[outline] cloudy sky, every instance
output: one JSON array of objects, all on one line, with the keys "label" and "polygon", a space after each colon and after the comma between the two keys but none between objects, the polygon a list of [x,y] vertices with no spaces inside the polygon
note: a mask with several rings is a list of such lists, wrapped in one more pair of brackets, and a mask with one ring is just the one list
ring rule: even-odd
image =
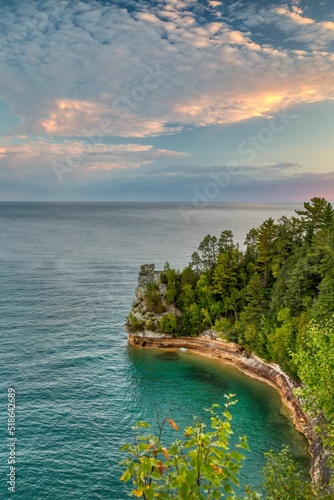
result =
[{"label": "cloudy sky", "polygon": [[334,202],[334,0],[297,0],[293,1],[249,0],[155,0],[0,0],[0,200],[145,200],[209,202],[214,201],[304,201],[313,196],[324,196]]}]

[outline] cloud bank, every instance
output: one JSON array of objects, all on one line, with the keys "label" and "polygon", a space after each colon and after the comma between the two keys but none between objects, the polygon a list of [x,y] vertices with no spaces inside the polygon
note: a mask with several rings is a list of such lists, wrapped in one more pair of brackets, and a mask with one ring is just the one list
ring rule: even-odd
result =
[{"label": "cloud bank", "polygon": [[[0,31],[6,35],[0,50],[0,60],[6,69],[1,77],[0,96],[10,103],[12,112],[20,119],[19,132],[27,134],[70,135],[79,136],[100,128],[105,135],[128,137],[141,137],[173,132],[186,125],[199,126],[237,122],[255,116],[267,116],[279,109],[295,104],[333,98],[333,54],[326,49],[334,39],[334,22],[317,22],[305,16],[301,8],[284,5],[274,8],[237,12],[234,17],[243,23],[236,30],[232,19],[213,18],[212,13],[219,13],[221,2],[210,2],[202,11],[194,8],[196,2],[182,2],[170,0],[162,3],[137,3],[137,10],[128,10],[116,4],[105,4],[92,0],[88,2],[65,0],[57,3],[48,1],[12,2],[3,7],[0,23]],[[307,50],[281,48],[254,42],[250,28],[261,24],[275,24],[287,38],[304,43]]]},{"label": "cloud bank", "polygon": [[[154,145],[153,139],[180,134],[187,129],[236,124],[255,117],[269,118],[280,110],[301,104],[333,100],[334,96],[334,22],[330,19],[315,19],[301,7],[301,2],[268,2],[267,7],[260,7],[258,2],[239,2],[229,3],[212,0],[199,2],[192,0],[141,1],[53,0],[1,1],[0,31],[3,36],[0,48],[0,98],[7,103],[9,112],[17,118],[17,125],[0,138],[0,179],[24,182],[29,178],[46,187],[51,185],[51,166],[56,162],[65,162],[76,182],[99,182],[99,176],[116,175],[116,171],[139,171],[147,183],[167,162],[170,169],[168,176],[188,179],[192,175],[196,176],[190,164],[191,152],[178,147],[166,148]],[[266,171],[274,182],[279,182],[269,166]],[[171,182],[171,189],[181,190]],[[144,170],[148,166],[153,168],[149,173]]]}]

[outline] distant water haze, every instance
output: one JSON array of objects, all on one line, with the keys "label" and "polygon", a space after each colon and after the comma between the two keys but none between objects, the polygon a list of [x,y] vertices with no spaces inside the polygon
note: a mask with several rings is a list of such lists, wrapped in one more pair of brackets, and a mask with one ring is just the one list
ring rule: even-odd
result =
[{"label": "distant water haze", "polygon": [[[242,246],[248,230],[270,217],[291,216],[299,206],[262,204],[216,204],[193,212],[187,219],[177,203],[0,203],[0,309],[1,325],[0,377],[2,390],[0,396],[0,431],[2,443],[6,443],[6,400],[8,387],[15,387],[17,394],[17,491],[14,497],[19,500],[107,499],[124,500],[127,492],[120,480],[120,446],[132,437],[131,426],[139,419],[147,419],[155,429],[156,408],[162,416],[169,410],[182,429],[195,415],[205,416],[204,409],[215,403],[225,404],[224,393],[235,393],[239,402],[233,409],[235,436],[247,434],[251,450],[243,469],[243,484],[260,484],[264,452],[288,444],[307,472],[309,465],[306,440],[294,428],[275,391],[269,387],[217,362],[183,352],[169,356],[159,351],[138,350],[128,347],[124,323],[133,300],[140,264],[153,262],[160,270],[167,260],[174,266],[181,268],[189,262],[192,253],[207,233],[219,235],[222,230],[231,229]],[[1,477],[7,477],[7,449],[1,448]],[[0,498],[6,498],[6,486],[4,478],[0,487]],[[168,432],[167,439],[175,438],[175,434]]]}]

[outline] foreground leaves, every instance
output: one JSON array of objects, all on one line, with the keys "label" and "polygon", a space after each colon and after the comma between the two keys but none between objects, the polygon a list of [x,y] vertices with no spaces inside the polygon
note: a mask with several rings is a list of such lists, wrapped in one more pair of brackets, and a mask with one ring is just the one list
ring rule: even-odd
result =
[{"label": "foreground leaves", "polygon": [[[211,416],[211,427],[210,431],[202,421],[194,416],[194,424],[186,428],[183,437],[176,422],[170,418],[166,419],[168,423],[181,437],[168,448],[163,445],[160,438],[152,434],[138,435],[139,428],[150,427],[147,423],[140,422],[134,429],[134,444],[126,445],[121,449],[129,455],[122,463],[126,468],[120,480],[126,482],[132,481],[134,488],[130,491],[129,496],[150,500],[157,498],[163,500],[177,499],[182,500],[211,500],[224,498],[232,500],[241,500],[236,493],[239,483],[239,475],[242,463],[245,458],[243,451],[249,451],[246,438],[241,436],[237,445],[231,450],[229,442],[233,432],[231,426],[232,416],[228,409],[235,403],[230,395],[221,416],[217,412],[220,405],[213,405],[208,411]],[[241,499],[261,498],[253,492],[250,496]]]}]

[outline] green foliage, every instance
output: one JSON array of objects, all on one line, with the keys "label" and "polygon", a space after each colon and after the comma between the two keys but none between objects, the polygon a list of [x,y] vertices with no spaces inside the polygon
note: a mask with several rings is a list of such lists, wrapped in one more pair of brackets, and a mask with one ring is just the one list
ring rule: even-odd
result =
[{"label": "green foliage", "polygon": [[207,235],[200,244],[198,248],[198,254],[200,258],[201,268],[203,272],[208,271],[212,271],[215,265],[218,254],[218,241],[215,236]]},{"label": "green foliage", "polygon": [[222,318],[216,319],[216,320],[213,328],[216,332],[226,334],[229,332],[232,326],[232,324],[230,320],[224,317],[220,317]]},{"label": "green foliage", "polygon": [[169,313],[165,315],[159,320],[159,325],[161,332],[175,336],[177,336],[179,330],[178,327],[177,318],[171,313]]},{"label": "green foliage", "polygon": [[243,271],[242,259],[243,255],[237,248],[230,247],[223,253],[218,256],[217,263],[213,276],[213,290],[216,295],[218,295],[222,303],[222,312],[229,315],[230,314],[234,315],[236,320],[243,304],[243,285],[245,278]]},{"label": "green foliage", "polygon": [[[316,418],[321,425],[317,429],[323,442],[330,450],[334,450],[334,375],[334,315],[331,319],[319,324],[312,321],[309,326],[304,337],[301,342],[297,351],[293,356],[295,362],[298,369],[298,375],[303,383],[303,387],[297,391],[302,398],[306,409]],[[328,464],[333,472],[334,466],[334,461],[332,455]]]},{"label": "green foliage", "polygon": [[267,286],[270,280],[271,276],[271,266],[275,250],[275,245],[274,245],[277,234],[277,227],[272,217],[261,224],[257,232],[257,266],[259,271],[263,274],[264,286]]},{"label": "green foliage", "polygon": [[166,302],[169,304],[175,302],[177,297],[179,293],[180,285],[180,273],[174,269],[170,267],[169,263],[167,261],[163,271],[161,274],[161,279],[162,283],[166,284],[167,289],[166,294]]},{"label": "green foliage", "polygon": [[147,319],[149,320],[146,320],[145,325],[146,329],[152,331],[156,331],[158,328],[156,322],[151,319]]},{"label": "green foliage", "polygon": [[199,275],[200,274],[202,269],[203,269],[200,256],[198,252],[194,252],[191,257],[191,260],[190,267],[193,271],[195,275]]},{"label": "green foliage", "polygon": [[321,408],[321,411],[328,420],[334,420],[334,379],[333,375],[334,361],[334,317],[327,321],[319,324],[312,321],[309,326],[301,344],[294,355],[294,359],[298,367],[298,373],[305,386],[301,393],[306,399],[309,410],[315,413]]},{"label": "green foliage", "polygon": [[225,340],[232,342],[239,342],[239,334],[240,336],[239,327],[239,322],[234,322],[225,317],[221,317],[216,319],[213,329],[217,333],[219,337]]},{"label": "green foliage", "polygon": [[313,237],[319,229],[333,225],[334,219],[334,211],[331,204],[323,198],[313,197],[310,202],[304,203],[304,210],[297,210],[296,213],[301,216],[301,221],[302,227],[305,233],[307,241],[311,241]]},{"label": "green foliage", "polygon": [[181,273],[181,286],[188,285],[193,288],[194,286],[195,288],[198,278],[198,276],[191,267],[190,265],[186,267],[185,267],[183,271]]},{"label": "green foliage", "polygon": [[282,367],[284,371],[296,378],[296,373],[293,367],[293,362],[292,364],[290,353],[294,352],[297,337],[298,325],[296,318],[291,316],[291,312],[289,308],[285,308],[280,310],[277,316],[277,320],[279,324],[276,328],[272,329],[268,336],[267,350],[273,360],[274,359]]},{"label": "green foliage", "polygon": [[[237,445],[231,448],[230,439],[233,433],[230,407],[236,403],[233,399],[234,395],[229,395],[223,413],[218,413],[220,406],[214,403],[208,411],[211,416],[210,430],[199,418],[194,417],[193,425],[189,425],[182,434],[175,421],[167,416],[162,423],[158,421],[159,434],[155,435],[149,432],[150,426],[147,422],[139,422],[134,428],[134,441],[124,445],[121,450],[126,456],[120,465],[124,466],[124,471],[120,479],[125,483],[129,483],[128,496],[149,500],[157,498],[163,500],[185,500],[192,499],[211,500],[225,498],[231,500],[261,500],[263,496],[248,486],[241,498],[239,495],[239,479],[245,452],[249,451],[246,437],[240,437]],[[267,461],[263,471],[264,480],[262,486],[266,491],[266,500],[331,500],[331,494],[312,488],[309,480],[305,480],[299,465],[295,463],[286,446],[279,454],[272,451],[265,453]],[[169,446],[163,444],[163,433],[166,423],[177,433],[177,439]]]},{"label": "green foliage", "polygon": [[162,301],[162,297],[159,288],[158,284],[154,283],[149,283],[146,288],[145,294],[145,298],[146,306],[147,311],[152,312],[159,314],[163,313],[166,309]]},{"label": "green foliage", "polygon": [[[159,423],[160,435],[156,436],[152,434],[139,435],[139,430],[151,427],[145,422],[139,422],[134,429],[134,443],[126,444],[121,450],[129,456],[122,463],[126,469],[120,479],[125,482],[132,482],[132,488],[128,495],[147,500],[152,500],[156,498],[163,500],[177,499],[182,500],[211,500],[224,498],[237,500],[242,498],[236,495],[236,489],[239,485],[239,476],[245,451],[249,450],[246,437],[239,438],[239,442],[235,447],[231,447],[229,440],[232,434],[230,407],[235,403],[230,395],[221,416],[218,413],[219,405],[213,405],[211,409],[207,410],[211,416],[211,430],[207,429],[205,424],[199,419],[194,416],[194,423],[186,428],[182,436],[178,426],[172,419],[166,418],[163,423]],[[163,445],[162,440],[163,426],[167,423],[178,433],[179,438],[168,447]],[[243,495],[242,499],[260,498],[253,493],[250,497]]]},{"label": "green foliage", "polygon": [[218,242],[218,250],[220,254],[226,252],[235,248],[237,248],[234,243],[233,240],[233,235],[232,231],[228,230],[225,230],[221,232]]},{"label": "green foliage", "polygon": [[281,452],[277,454],[272,451],[265,453],[267,461],[263,471],[264,477],[264,485],[267,492],[266,499],[269,500],[312,500],[310,499],[320,498],[314,494],[311,489],[311,485],[302,478],[302,472],[289,453],[287,447],[284,447]]},{"label": "green foliage", "polygon": [[203,329],[203,322],[202,309],[197,303],[193,303],[188,306],[184,308],[182,319],[182,334],[191,336],[199,334]]},{"label": "green foliage", "polygon": [[145,328],[145,321],[136,317],[133,313],[130,313],[128,317],[128,322],[127,320],[128,326],[128,330],[131,332],[140,332],[144,330]]}]

